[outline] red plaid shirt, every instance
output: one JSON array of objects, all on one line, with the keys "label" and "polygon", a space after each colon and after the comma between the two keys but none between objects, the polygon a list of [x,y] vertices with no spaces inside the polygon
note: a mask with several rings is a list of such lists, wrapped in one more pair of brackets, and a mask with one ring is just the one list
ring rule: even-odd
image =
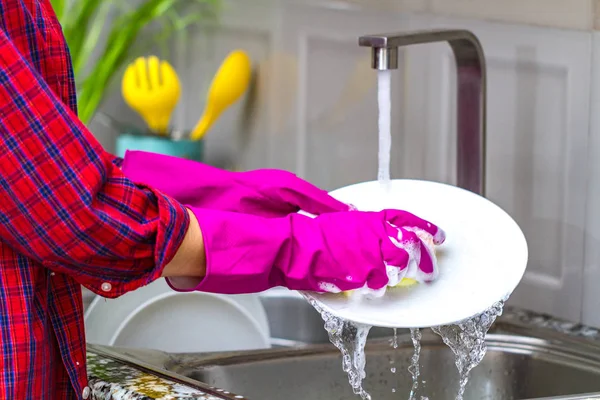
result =
[{"label": "red plaid shirt", "polygon": [[160,276],[163,268],[173,257],[186,232],[189,220],[183,206],[153,189],[135,185],[122,174],[113,157],[106,152],[76,116],[76,100],[71,63],[61,28],[48,0],[0,0],[0,377],[0,399],[62,399],[85,398],[87,381],[84,324],[80,284],[103,296],[113,298],[151,282]]}]

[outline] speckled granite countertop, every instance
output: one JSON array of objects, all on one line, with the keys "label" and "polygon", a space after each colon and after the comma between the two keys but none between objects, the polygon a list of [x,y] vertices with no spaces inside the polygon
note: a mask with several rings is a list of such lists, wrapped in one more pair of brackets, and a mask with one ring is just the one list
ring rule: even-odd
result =
[{"label": "speckled granite countertop", "polygon": [[[97,400],[174,400],[178,399],[211,400],[223,400],[223,398],[203,391],[197,388],[158,376],[130,366],[99,354],[93,351],[88,350],[87,358],[89,381],[89,386],[92,390],[92,399]],[[235,398],[243,399],[242,395]]]},{"label": "speckled granite countertop", "polygon": [[[144,370],[143,362],[140,369],[116,360],[99,351],[97,347],[90,345],[88,349],[88,362],[89,384],[92,390],[92,398],[98,400],[169,400],[184,399],[207,400],[220,400],[233,398],[243,400],[244,396],[234,396],[223,390],[207,387],[200,383],[196,384],[186,378],[177,379],[177,375],[172,375],[173,379],[168,379],[169,373],[159,375]],[[502,316],[498,319],[497,324],[505,323],[506,325],[515,324],[538,330],[554,332],[572,337],[577,337],[600,342],[600,331],[594,328],[555,319],[551,317],[508,307]],[[228,396],[222,397],[218,393],[222,393]]]}]

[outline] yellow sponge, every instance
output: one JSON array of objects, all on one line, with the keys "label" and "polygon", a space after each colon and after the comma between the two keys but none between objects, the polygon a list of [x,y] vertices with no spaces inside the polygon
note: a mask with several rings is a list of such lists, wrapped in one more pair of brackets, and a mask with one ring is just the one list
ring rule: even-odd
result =
[{"label": "yellow sponge", "polygon": [[[414,279],[410,278],[403,278],[397,285],[393,286],[388,286],[388,288],[404,288],[413,286],[419,283],[418,282],[418,281]],[[340,294],[342,294],[347,297],[348,297],[352,294],[353,290],[349,290],[351,291],[345,291]]]},{"label": "yellow sponge", "polygon": [[409,287],[418,284],[418,281],[414,279],[410,278],[404,278],[394,287]]},{"label": "yellow sponge", "polygon": [[[388,286],[388,288],[404,288],[411,287],[419,283],[417,280],[410,278],[403,278],[397,285],[393,286]],[[433,237],[431,235],[420,232],[417,232],[417,236],[424,241],[426,245],[432,249],[435,257],[435,245],[433,241]],[[344,296],[348,297],[352,294],[352,290],[348,291],[341,292]]]}]

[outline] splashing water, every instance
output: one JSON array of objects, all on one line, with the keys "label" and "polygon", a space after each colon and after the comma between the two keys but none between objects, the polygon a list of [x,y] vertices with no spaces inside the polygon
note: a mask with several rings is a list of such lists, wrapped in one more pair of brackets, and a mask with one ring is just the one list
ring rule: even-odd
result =
[{"label": "splashing water", "polygon": [[365,347],[367,339],[371,326],[356,324],[334,316],[320,308],[314,300],[310,300],[310,304],[320,313],[325,323],[325,328],[328,333],[330,341],[342,352],[342,370],[348,374],[349,382],[353,390],[354,394],[358,395],[364,400],[371,400],[371,396],[362,388],[362,382],[366,375],[365,369],[366,363]]},{"label": "splashing water", "polygon": [[[466,320],[456,325],[439,326],[432,329],[455,354],[455,361],[460,377],[459,390],[455,400],[462,400],[471,370],[481,362],[487,351],[485,337],[491,326],[502,312],[506,297],[481,314]],[[353,392],[364,400],[371,400],[371,396],[361,387],[366,374],[365,370],[366,364],[365,346],[371,326],[356,324],[334,316],[322,309],[314,299],[310,299],[309,303],[322,315],[330,341],[342,352],[342,368],[347,374]],[[383,187],[390,189],[391,129],[391,71],[379,71],[378,77],[379,135],[379,149],[378,180]],[[419,328],[411,329],[411,338],[414,350],[408,370],[412,377],[412,385],[409,400],[415,400],[419,386],[421,341],[422,335]],[[398,348],[397,330],[395,329],[391,344],[394,349]],[[396,373],[394,352],[390,365],[390,372]],[[421,396],[420,400],[429,400],[426,396]],[[392,392],[397,391],[393,387]]]},{"label": "splashing water", "polygon": [[[486,354],[487,348],[485,341],[486,334],[498,316],[502,314],[504,303],[508,298],[504,298],[482,313],[455,325],[440,326],[431,328],[434,333],[438,334],[455,355],[455,361],[459,374],[459,390],[455,400],[462,400],[468,381],[470,371],[480,363]],[[342,352],[342,370],[348,374],[349,382],[355,394],[360,396],[362,400],[372,400],[370,394],[363,389],[362,383],[366,375],[365,369],[366,363],[365,345],[371,326],[358,324],[336,317],[323,310],[313,298],[308,302],[322,315],[330,341]],[[415,400],[419,384],[420,368],[419,364],[422,334],[419,328],[415,328],[410,330],[414,352],[408,370],[411,374],[413,382],[408,400]],[[394,349],[398,349],[398,341],[397,330],[395,329],[391,345]],[[395,359],[395,354],[391,364],[390,372],[396,374]],[[421,396],[420,400],[428,400],[426,396]]]},{"label": "splashing water", "polygon": [[421,331],[417,328],[411,328],[411,339],[414,347],[414,351],[413,355],[411,359],[411,364],[408,369],[412,376],[413,382],[411,390],[409,397],[409,400],[412,400],[416,398],[416,396],[419,384],[418,379],[420,375],[420,369],[419,365],[421,346],[421,340],[422,336]]},{"label": "splashing water", "polygon": [[379,150],[378,157],[379,161],[378,170],[378,180],[383,185],[389,187],[390,179],[391,139],[391,71],[379,71],[378,76],[378,99],[379,115],[378,119],[379,141]]},{"label": "splashing water", "polygon": [[455,361],[459,374],[459,390],[455,400],[462,400],[469,377],[470,371],[480,363],[485,355],[487,350],[485,338],[488,331],[498,316],[502,314],[505,298],[492,306],[481,314],[466,320],[456,325],[450,325],[431,328],[433,331],[440,336],[446,345],[452,350],[455,355]]},{"label": "splashing water", "polygon": [[[463,400],[464,393],[468,382],[470,371],[480,363],[486,354],[487,348],[485,341],[486,334],[495,321],[502,313],[506,297],[482,313],[455,325],[440,326],[431,328],[434,333],[438,334],[455,355],[455,361],[459,374],[459,390],[455,400]],[[362,400],[372,400],[370,394],[363,389],[362,382],[366,376],[365,368],[366,364],[365,346],[371,326],[358,324],[336,317],[323,310],[314,299],[310,299],[310,303],[322,316],[330,341],[342,352],[342,370],[348,374],[349,382],[355,394],[360,396]],[[411,374],[413,382],[408,400],[415,400],[419,385],[420,367],[419,365],[422,333],[417,327],[410,330],[414,352],[408,370]],[[397,329],[394,329],[394,335],[391,344],[391,348],[398,349]],[[396,374],[395,359],[395,354],[391,362],[390,372]],[[430,400],[426,396],[421,396],[420,400]],[[395,387],[391,392],[396,392]]]}]

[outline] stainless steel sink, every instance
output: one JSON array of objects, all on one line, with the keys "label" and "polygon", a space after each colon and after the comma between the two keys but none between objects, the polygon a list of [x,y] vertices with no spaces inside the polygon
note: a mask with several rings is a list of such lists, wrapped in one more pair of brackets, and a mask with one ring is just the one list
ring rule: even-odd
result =
[{"label": "stainless steel sink", "polygon": [[[273,291],[265,294],[263,299],[270,320],[275,345],[292,347],[250,352],[209,354],[169,354],[153,351],[107,348],[90,345],[94,351],[184,383],[215,387],[245,397],[223,396],[228,399],[271,400],[356,400],[341,367],[341,358],[338,350],[329,344],[319,315],[299,295],[284,291]],[[481,365],[472,371],[465,399],[539,399],[546,398],[569,399],[600,399],[600,342],[597,330],[512,310],[496,321],[487,339],[489,350]],[[409,335],[402,333],[399,338],[399,348],[394,351],[389,344],[389,338],[371,338],[367,346],[367,377],[364,384],[375,400],[395,400],[408,397],[412,382],[407,369],[413,350]],[[457,374],[453,355],[437,336],[425,329],[422,342],[421,365],[423,394],[433,400],[454,399],[457,389]],[[374,336],[389,335],[391,330],[373,330]],[[390,373],[391,360],[395,360],[396,374]]]},{"label": "stainless steel sink", "polygon": [[[567,348],[540,340],[524,337],[494,334],[489,337],[489,351],[481,365],[472,371],[465,399],[530,399],[600,391],[600,358],[581,349]],[[243,395],[249,399],[324,400],[348,400],[357,398],[352,393],[346,376],[341,369],[341,358],[337,350],[329,346],[320,346],[299,350],[279,350],[226,357],[205,362],[178,365],[174,371],[190,378]],[[400,347],[393,352],[387,340],[374,341],[368,345],[366,389],[372,394],[374,400],[396,400],[403,397],[408,398],[412,382],[407,370],[413,350],[408,337],[402,337]],[[433,334],[427,333],[424,338],[421,359],[422,378],[425,382],[421,394],[433,399],[454,399],[457,389],[457,376],[453,353]],[[390,368],[392,360],[397,370],[396,374],[391,373]]]}]

